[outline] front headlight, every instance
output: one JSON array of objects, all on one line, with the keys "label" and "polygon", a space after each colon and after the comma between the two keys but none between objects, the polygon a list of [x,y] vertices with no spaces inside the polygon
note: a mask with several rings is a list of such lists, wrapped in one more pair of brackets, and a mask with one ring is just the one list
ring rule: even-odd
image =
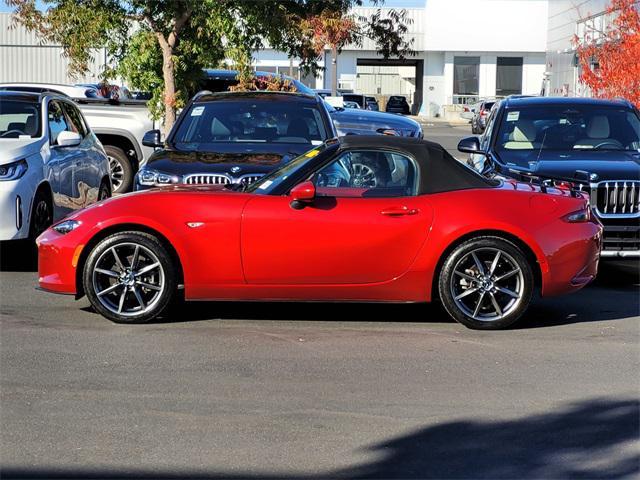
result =
[{"label": "front headlight", "polygon": [[25,159],[23,159],[18,161],[3,165],[0,166],[0,181],[9,181],[18,179],[22,177],[25,173],[27,171],[28,165]]},{"label": "front headlight", "polygon": [[145,167],[138,172],[138,181],[141,185],[152,186],[159,186],[173,184],[181,182],[179,176],[167,174],[162,172]]},{"label": "front headlight", "polygon": [[52,226],[53,230],[63,235],[69,233],[82,224],[80,221],[72,220],[67,220]]}]

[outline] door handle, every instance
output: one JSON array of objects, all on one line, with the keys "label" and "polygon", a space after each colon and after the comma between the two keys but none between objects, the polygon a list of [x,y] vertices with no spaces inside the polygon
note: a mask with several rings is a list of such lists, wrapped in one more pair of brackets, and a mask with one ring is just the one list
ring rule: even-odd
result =
[{"label": "door handle", "polygon": [[414,208],[410,208],[406,206],[400,207],[392,207],[384,209],[380,213],[387,216],[396,216],[415,215],[419,213],[419,209]]}]

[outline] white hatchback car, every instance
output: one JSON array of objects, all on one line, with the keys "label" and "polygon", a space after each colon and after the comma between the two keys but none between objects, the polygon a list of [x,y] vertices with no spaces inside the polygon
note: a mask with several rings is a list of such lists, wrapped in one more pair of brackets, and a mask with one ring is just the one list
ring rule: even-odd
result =
[{"label": "white hatchback car", "polygon": [[59,95],[4,91],[0,91],[0,241],[29,238],[34,239],[49,226],[73,211],[110,196],[111,186],[108,161],[102,145],[92,132],[75,104]]}]

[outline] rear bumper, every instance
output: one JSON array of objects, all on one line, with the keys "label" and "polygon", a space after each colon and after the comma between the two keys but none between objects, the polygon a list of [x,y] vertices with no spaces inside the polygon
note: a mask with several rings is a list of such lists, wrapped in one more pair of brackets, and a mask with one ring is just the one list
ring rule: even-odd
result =
[{"label": "rear bumper", "polygon": [[602,227],[598,224],[592,222],[571,224],[560,221],[562,225],[561,231],[557,224],[551,225],[545,229],[545,242],[544,251],[551,252],[547,256],[547,273],[543,272],[542,296],[551,296],[569,293],[579,290],[596,278],[602,245]]}]

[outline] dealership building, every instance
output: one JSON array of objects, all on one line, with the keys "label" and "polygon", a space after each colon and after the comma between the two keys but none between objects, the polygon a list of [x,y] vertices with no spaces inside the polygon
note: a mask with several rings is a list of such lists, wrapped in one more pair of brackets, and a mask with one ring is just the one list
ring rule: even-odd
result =
[{"label": "dealership building", "polygon": [[[473,102],[481,98],[501,97],[512,94],[531,94],[574,95],[584,94],[577,81],[578,73],[571,44],[573,34],[578,33],[587,16],[603,11],[605,0],[425,0],[419,8],[406,8],[410,21],[407,36],[416,55],[403,59],[385,59],[377,53],[373,41],[365,39],[361,46],[347,46],[339,56],[337,68],[339,88],[377,96],[382,101],[390,95],[403,95],[408,99],[414,113],[429,117],[443,116],[460,104]],[[67,73],[67,62],[59,45],[41,45],[36,36],[19,27],[10,28],[10,13],[0,13],[0,82],[12,81],[62,83],[97,80],[105,58],[105,51],[96,51],[93,64],[84,79],[70,79]],[[314,88],[330,88],[332,67],[330,53],[326,52],[320,63],[327,68],[318,78],[301,75],[297,59],[288,58],[286,54],[268,48],[254,53],[255,67],[260,70],[293,75]],[[376,8],[357,8],[354,14],[368,16],[375,12]],[[403,2],[388,0],[386,5],[400,8]]]}]

